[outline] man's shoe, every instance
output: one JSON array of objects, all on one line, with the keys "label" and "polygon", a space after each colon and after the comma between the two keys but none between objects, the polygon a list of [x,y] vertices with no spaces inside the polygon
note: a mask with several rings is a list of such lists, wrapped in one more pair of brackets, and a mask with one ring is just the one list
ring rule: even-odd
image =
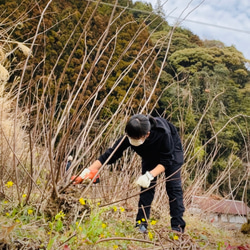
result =
[{"label": "man's shoe", "polygon": [[141,224],[139,226],[139,232],[142,233],[147,233],[147,227],[146,229],[145,225]]},{"label": "man's shoe", "polygon": [[184,229],[181,227],[172,227],[172,230],[177,232],[180,233],[184,233]]},{"label": "man's shoe", "polygon": [[135,227],[139,229],[137,230],[141,233],[147,233],[147,224],[146,223],[142,223],[139,221],[137,221]]}]

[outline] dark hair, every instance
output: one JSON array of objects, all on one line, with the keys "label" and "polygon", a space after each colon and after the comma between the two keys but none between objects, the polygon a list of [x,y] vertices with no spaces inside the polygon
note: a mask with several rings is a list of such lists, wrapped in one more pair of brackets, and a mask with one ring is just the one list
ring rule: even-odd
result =
[{"label": "dark hair", "polygon": [[153,124],[152,125],[155,125],[154,119],[145,115],[141,114],[136,114],[131,117],[127,123],[125,128],[125,132],[126,132],[128,136],[134,139],[138,139],[144,136],[150,131],[151,128],[151,120]]}]

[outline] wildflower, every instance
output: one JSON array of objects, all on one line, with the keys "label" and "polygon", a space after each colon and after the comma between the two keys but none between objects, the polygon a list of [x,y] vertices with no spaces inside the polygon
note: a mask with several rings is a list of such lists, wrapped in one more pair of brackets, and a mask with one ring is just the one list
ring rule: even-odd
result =
[{"label": "wildflower", "polygon": [[120,206],[120,211],[123,212],[125,211],[125,208],[121,207]]},{"label": "wildflower", "polygon": [[104,223],[102,223],[102,228],[106,228],[108,226]]},{"label": "wildflower", "polygon": [[28,213],[30,216],[33,212],[33,210],[31,209],[30,210],[29,208]]},{"label": "wildflower", "polygon": [[117,211],[117,207],[115,206],[113,206],[114,213],[115,212]]},{"label": "wildflower", "polygon": [[174,235],[173,239],[176,240],[178,240],[180,238],[176,235]]},{"label": "wildflower", "polygon": [[114,249],[118,249],[118,245],[114,245],[113,248]]},{"label": "wildflower", "polygon": [[16,219],[15,222],[18,223],[21,221],[18,219]]},{"label": "wildflower", "polygon": [[146,219],[142,218],[142,221],[145,222],[145,220]]},{"label": "wildflower", "polygon": [[105,235],[104,234],[100,234],[100,238],[105,238]]},{"label": "wildflower", "polygon": [[8,204],[8,201],[6,200],[5,199],[4,204]]},{"label": "wildflower", "polygon": [[55,220],[59,220],[64,218],[65,216],[65,214],[61,211],[55,216]]},{"label": "wildflower", "polygon": [[137,221],[138,224],[142,224],[141,223],[140,219],[139,221]]},{"label": "wildflower", "polygon": [[156,220],[152,220],[150,224],[153,225],[155,225],[157,221]]},{"label": "wildflower", "polygon": [[6,211],[6,216],[10,216],[11,215],[7,212]]},{"label": "wildflower", "polygon": [[23,194],[22,196],[24,199],[27,195],[28,194]]},{"label": "wildflower", "polygon": [[85,205],[85,200],[82,198],[80,198],[79,201],[81,205]]},{"label": "wildflower", "polygon": [[97,206],[100,206],[101,203],[99,202],[98,201]]},{"label": "wildflower", "polygon": [[14,183],[11,181],[9,181],[4,185],[9,188],[10,187],[12,187]]},{"label": "wildflower", "polygon": [[149,239],[152,240],[153,239],[153,235],[149,230],[148,235]]}]

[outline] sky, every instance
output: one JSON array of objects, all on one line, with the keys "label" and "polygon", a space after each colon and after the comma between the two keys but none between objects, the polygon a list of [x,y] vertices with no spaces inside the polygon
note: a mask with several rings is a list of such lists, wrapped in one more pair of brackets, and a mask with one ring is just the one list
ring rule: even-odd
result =
[{"label": "sky", "polygon": [[207,39],[210,40],[217,40],[223,42],[227,46],[234,45],[238,51],[242,52],[246,59],[250,59],[250,0],[135,0],[151,4],[154,10],[157,6],[157,2],[161,4],[167,21],[170,25],[174,25],[178,20],[181,21],[180,26],[188,29],[198,36],[203,40]]}]

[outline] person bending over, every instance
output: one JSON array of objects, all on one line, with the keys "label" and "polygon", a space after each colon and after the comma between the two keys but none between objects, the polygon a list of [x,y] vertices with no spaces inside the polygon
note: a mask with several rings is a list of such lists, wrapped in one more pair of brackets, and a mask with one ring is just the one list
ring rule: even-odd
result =
[{"label": "person bending over", "polygon": [[163,172],[165,172],[165,181],[166,191],[169,198],[170,213],[171,219],[171,229],[180,232],[184,232],[186,223],[183,219],[183,214],[185,210],[183,202],[183,194],[181,178],[181,167],[184,161],[182,144],[175,126],[162,117],[154,117],[141,114],[135,114],[128,121],[125,128],[126,138],[121,142],[123,137],[119,138],[112,147],[106,150],[89,168],[85,168],[79,176],[74,180],[74,184],[80,184],[92,171],[96,173],[113,152],[116,149],[113,155],[108,162],[108,164],[113,163],[122,156],[124,150],[130,147],[142,158],[142,174],[135,183],[141,186],[141,191],[138,206],[138,212],[136,218],[136,227],[139,227],[139,231],[143,233],[147,231],[147,222],[150,216],[151,205],[154,197],[156,180],[157,176]]}]

